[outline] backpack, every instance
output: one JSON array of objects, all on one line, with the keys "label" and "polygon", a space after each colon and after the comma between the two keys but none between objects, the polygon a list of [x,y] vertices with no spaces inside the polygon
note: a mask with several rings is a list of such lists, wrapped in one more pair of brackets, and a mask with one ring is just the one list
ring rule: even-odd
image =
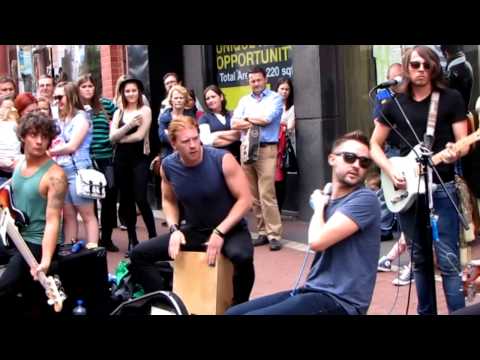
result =
[{"label": "backpack", "polygon": [[110,315],[125,316],[165,315],[187,315],[189,314],[185,305],[178,295],[172,292],[160,290],[155,292],[149,293],[135,299],[129,300],[118,306]]},{"label": "backpack", "polygon": [[[116,280],[111,287],[111,299],[115,305],[143,296],[145,293],[142,287],[137,283],[135,281],[129,268],[131,262],[124,260],[119,262],[116,271]],[[156,269],[161,273],[164,280],[161,290],[172,290],[173,280],[173,269],[167,261],[162,261],[155,264]]]}]

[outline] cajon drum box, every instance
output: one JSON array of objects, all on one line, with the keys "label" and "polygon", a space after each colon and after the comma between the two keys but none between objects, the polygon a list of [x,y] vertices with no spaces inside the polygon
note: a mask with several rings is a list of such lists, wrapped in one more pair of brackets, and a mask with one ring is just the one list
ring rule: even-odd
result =
[{"label": "cajon drum box", "polygon": [[229,259],[220,254],[217,258],[216,266],[208,266],[206,252],[181,251],[177,256],[174,263],[173,292],[179,296],[186,306],[189,313],[199,315],[221,315],[231,306],[233,297],[233,266]]}]

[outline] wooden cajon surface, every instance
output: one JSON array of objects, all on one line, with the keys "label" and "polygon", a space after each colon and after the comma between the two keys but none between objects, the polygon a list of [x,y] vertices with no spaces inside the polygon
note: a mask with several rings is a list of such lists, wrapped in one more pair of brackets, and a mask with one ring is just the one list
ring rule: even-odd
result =
[{"label": "wooden cajon surface", "polygon": [[185,304],[190,314],[205,315],[219,315],[224,313],[227,308],[231,306],[233,297],[233,266],[231,262],[221,254],[217,258],[216,267],[208,266],[206,252],[201,252],[181,251],[177,256],[174,263],[173,292],[177,294]]}]

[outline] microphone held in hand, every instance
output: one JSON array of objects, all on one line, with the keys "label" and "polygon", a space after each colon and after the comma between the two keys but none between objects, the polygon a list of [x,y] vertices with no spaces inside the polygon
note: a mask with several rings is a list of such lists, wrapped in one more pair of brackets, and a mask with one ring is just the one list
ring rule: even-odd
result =
[{"label": "microphone held in hand", "polygon": [[332,183],[330,182],[325,185],[323,190],[323,194],[326,195],[330,196],[332,192]]},{"label": "microphone held in hand", "polygon": [[330,196],[332,192],[332,183],[330,182],[325,185],[323,190],[322,191],[318,189],[314,190],[314,191],[310,197],[309,203],[310,207],[314,210],[316,209],[316,204],[318,200],[321,195],[325,195]]}]

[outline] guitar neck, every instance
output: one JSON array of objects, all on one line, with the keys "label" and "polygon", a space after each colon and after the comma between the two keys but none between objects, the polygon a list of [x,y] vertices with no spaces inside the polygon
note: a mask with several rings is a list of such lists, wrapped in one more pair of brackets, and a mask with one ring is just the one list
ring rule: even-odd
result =
[{"label": "guitar neck", "polygon": [[[36,268],[38,265],[38,263],[30,249],[25,242],[25,241],[14,224],[8,222],[7,228],[7,232],[10,237],[25,260],[30,267],[31,268]],[[38,277],[39,281],[44,288],[47,289],[47,278],[44,272],[38,272]]]},{"label": "guitar neck", "polygon": [[[456,142],[454,146],[458,150],[460,150],[467,146],[468,146],[474,143],[479,140],[480,140],[480,129],[473,133],[464,138],[463,138]],[[434,165],[438,165],[439,164],[443,161],[442,158],[442,151],[432,156],[432,160]]]}]

